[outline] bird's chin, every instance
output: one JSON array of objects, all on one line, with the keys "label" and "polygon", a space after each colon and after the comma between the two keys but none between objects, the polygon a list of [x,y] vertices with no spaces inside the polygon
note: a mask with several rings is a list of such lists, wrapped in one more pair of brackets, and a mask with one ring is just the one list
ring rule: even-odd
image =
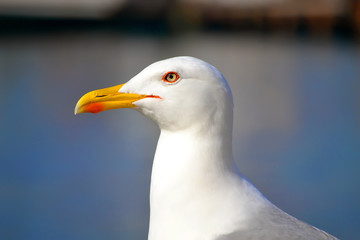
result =
[{"label": "bird's chin", "polygon": [[135,110],[140,113],[146,117],[151,120],[160,127],[161,127],[161,123],[159,122],[160,120],[157,114],[155,109],[151,107],[147,106],[149,105],[145,103],[139,103],[136,108],[132,108]]}]

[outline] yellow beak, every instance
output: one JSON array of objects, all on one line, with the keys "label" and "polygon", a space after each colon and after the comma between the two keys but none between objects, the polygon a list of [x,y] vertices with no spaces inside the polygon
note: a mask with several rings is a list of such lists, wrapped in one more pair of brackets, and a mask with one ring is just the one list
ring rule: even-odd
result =
[{"label": "yellow beak", "polygon": [[75,109],[74,114],[90,112],[92,113],[96,113],[107,110],[119,108],[128,108],[137,107],[132,103],[147,97],[147,95],[143,95],[127,93],[119,93],[120,88],[125,84],[123,84],[103,89],[95,90],[88,93],[81,97],[77,103]]}]

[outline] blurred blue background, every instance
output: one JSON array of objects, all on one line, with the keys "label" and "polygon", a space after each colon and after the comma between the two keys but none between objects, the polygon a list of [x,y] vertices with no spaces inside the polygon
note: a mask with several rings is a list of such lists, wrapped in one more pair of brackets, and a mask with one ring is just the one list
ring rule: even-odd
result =
[{"label": "blurred blue background", "polygon": [[204,0],[170,1],[132,1],[120,0],[48,1],[38,0],[20,1],[0,0],[0,239],[32,240],[45,239],[89,240],[94,239],[146,239],[149,213],[149,189],[152,161],[159,132],[156,125],[133,110],[113,110],[94,115],[86,114],[74,116],[73,109],[78,99],[88,91],[124,83],[152,62],[173,56],[188,55],[200,58],[214,65],[225,75],[232,89],[235,103],[234,136],[234,155],[241,171],[275,204],[285,211],[342,239],[358,239],[360,220],[360,98],[360,1],[317,0],[318,4],[313,1],[274,1],[270,0],[213,2]]}]

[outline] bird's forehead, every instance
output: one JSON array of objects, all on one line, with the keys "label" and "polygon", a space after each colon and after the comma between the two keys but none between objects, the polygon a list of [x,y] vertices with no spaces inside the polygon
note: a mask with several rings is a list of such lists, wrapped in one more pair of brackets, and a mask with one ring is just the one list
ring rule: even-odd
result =
[{"label": "bird's forehead", "polygon": [[192,71],[192,67],[193,68],[188,62],[182,61],[179,59],[169,59],[167,60],[159,61],[152,64],[145,68],[144,71],[155,72],[155,73],[159,72],[160,73],[170,71],[184,71],[188,72]]},{"label": "bird's forehead", "polygon": [[177,58],[172,58],[156,62],[150,65],[144,69],[141,73],[141,75],[151,76],[154,75],[161,75],[166,73],[172,71],[179,73],[182,77],[187,78],[196,77],[200,75],[212,74],[212,70],[211,65],[198,59],[190,57],[175,57]]}]

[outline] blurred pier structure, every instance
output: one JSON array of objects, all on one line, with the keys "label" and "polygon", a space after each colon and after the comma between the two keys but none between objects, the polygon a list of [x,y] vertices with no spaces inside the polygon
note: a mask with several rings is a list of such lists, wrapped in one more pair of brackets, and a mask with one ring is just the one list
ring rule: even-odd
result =
[{"label": "blurred pier structure", "polygon": [[50,21],[54,31],[64,28],[81,28],[89,25],[103,29],[104,26],[114,29],[151,32],[155,29],[167,33],[172,33],[196,30],[246,31],[258,31],[267,33],[278,32],[286,32],[304,34],[308,34],[312,36],[342,36],[359,39],[360,33],[360,0],[241,0],[237,1],[233,0],[216,1],[212,0],[157,0],[153,1],[137,0],[106,0],[102,1],[90,0],[75,0],[71,1],[53,0],[49,1],[43,0],[0,0],[0,25],[4,32],[13,32],[22,31],[24,26],[29,27],[29,31],[42,30],[48,26]]}]

